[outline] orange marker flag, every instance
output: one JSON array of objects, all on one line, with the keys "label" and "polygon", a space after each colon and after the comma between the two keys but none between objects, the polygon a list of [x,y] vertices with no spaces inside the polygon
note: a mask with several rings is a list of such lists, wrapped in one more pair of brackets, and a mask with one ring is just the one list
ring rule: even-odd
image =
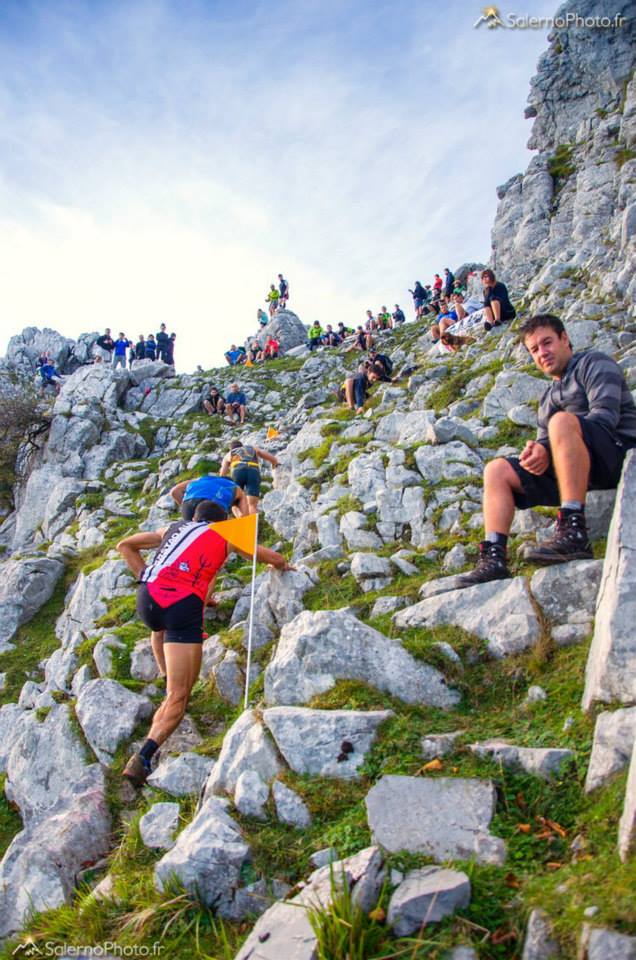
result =
[{"label": "orange marker flag", "polygon": [[251,514],[244,517],[211,523],[209,528],[216,532],[228,542],[242,551],[254,556],[257,544],[257,514]]},{"label": "orange marker flag", "polygon": [[270,426],[267,431],[266,438],[268,440],[278,437],[280,435],[279,431],[275,428]]}]

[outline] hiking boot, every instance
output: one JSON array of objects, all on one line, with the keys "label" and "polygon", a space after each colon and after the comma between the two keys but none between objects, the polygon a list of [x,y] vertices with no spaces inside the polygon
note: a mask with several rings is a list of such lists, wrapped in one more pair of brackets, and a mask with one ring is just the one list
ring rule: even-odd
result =
[{"label": "hiking boot", "polygon": [[527,546],[524,553],[524,559],[531,563],[547,565],[568,562],[574,560],[593,559],[593,554],[586,527],[584,513],[577,511],[564,513],[560,510],[557,516],[556,532],[554,536],[543,542]]},{"label": "hiking boot", "polygon": [[506,548],[500,544],[484,541],[479,544],[480,556],[478,562],[474,570],[467,574],[460,577],[458,581],[458,587],[463,588],[495,580],[506,579],[510,577],[506,559]]},{"label": "hiking boot", "polygon": [[145,765],[140,755],[135,752],[128,762],[121,775],[130,781],[134,787],[141,788],[145,783],[151,771]]}]

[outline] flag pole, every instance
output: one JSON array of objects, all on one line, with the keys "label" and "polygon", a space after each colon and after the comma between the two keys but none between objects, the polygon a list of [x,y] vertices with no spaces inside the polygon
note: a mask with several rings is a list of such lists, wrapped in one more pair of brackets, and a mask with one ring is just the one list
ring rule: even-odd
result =
[{"label": "flag pole", "polygon": [[248,638],[247,661],[245,681],[244,709],[248,709],[248,696],[250,681],[251,653],[252,647],[253,617],[255,590],[256,566],[257,559],[256,556],[258,544],[258,511],[256,514],[255,533],[252,568],[251,592],[248,629]]}]

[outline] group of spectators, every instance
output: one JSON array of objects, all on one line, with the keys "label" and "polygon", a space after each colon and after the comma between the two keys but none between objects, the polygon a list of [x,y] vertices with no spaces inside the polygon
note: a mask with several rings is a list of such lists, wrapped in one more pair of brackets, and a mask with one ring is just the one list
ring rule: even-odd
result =
[{"label": "group of spectators", "polygon": [[224,398],[216,386],[211,386],[202,402],[205,410],[209,415],[217,415],[224,416],[230,423],[235,424],[237,416],[241,426],[245,422],[247,407],[247,399],[245,394],[240,388],[239,384],[235,382],[230,385],[230,390]]},{"label": "group of spectators", "polygon": [[156,336],[150,333],[147,338],[140,334],[136,343],[126,337],[125,333],[120,332],[116,340],[112,337],[110,328],[106,328],[104,334],[97,338],[94,347],[94,362],[99,363],[111,363],[114,369],[120,366],[125,369],[128,363],[131,368],[136,361],[147,359],[152,360],[160,360],[169,365],[174,366],[175,333],[167,334],[166,325],[162,323]]},{"label": "group of spectators", "polygon": [[228,351],[225,352],[224,356],[228,365],[233,366],[242,365],[251,366],[257,363],[279,358],[280,350],[280,343],[274,336],[270,335],[262,342],[257,338],[252,338],[249,342],[247,348],[241,345],[232,344]]},{"label": "group of spectators", "polygon": [[[512,320],[516,317],[516,311],[510,299],[506,285],[496,279],[494,272],[489,268],[483,270],[478,278],[474,274],[469,275],[468,281],[471,289],[467,297],[462,289],[455,289],[450,297],[442,296],[439,303],[439,311],[431,328],[432,343],[440,343],[441,348],[455,353],[464,345],[472,343],[477,335],[488,332],[492,329]],[[475,282],[479,278],[482,290],[476,289]]]}]

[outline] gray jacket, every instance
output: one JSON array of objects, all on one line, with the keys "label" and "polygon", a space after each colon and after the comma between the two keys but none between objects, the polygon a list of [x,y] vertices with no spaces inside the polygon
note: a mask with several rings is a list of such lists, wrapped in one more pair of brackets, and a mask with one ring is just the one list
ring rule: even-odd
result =
[{"label": "gray jacket", "polygon": [[614,360],[605,354],[597,351],[589,351],[573,355],[560,379],[554,380],[544,393],[539,404],[537,441],[546,442],[548,438],[548,423],[553,414],[559,411],[569,412],[600,424],[617,440],[629,447],[636,446],[636,406],[626,383],[622,370]]}]

